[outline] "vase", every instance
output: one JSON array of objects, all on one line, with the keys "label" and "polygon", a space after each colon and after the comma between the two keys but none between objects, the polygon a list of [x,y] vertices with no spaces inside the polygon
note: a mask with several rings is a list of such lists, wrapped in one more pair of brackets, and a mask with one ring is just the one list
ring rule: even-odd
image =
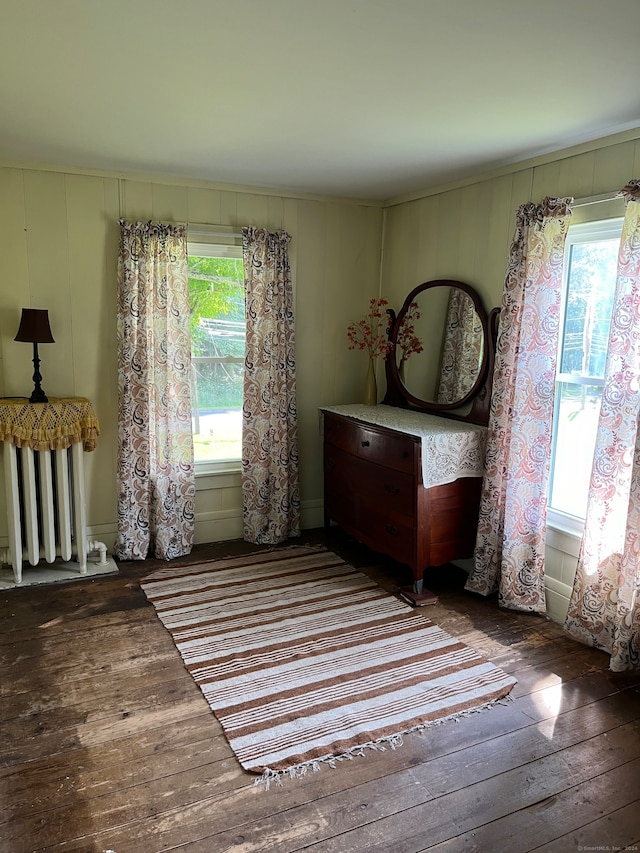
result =
[{"label": "vase", "polygon": [[405,367],[406,361],[404,357],[402,357],[398,366],[398,375],[401,383],[406,387],[405,374]]},{"label": "vase", "polygon": [[369,363],[364,386],[364,395],[363,402],[364,404],[373,406],[377,404],[377,385],[373,358],[369,358]]}]

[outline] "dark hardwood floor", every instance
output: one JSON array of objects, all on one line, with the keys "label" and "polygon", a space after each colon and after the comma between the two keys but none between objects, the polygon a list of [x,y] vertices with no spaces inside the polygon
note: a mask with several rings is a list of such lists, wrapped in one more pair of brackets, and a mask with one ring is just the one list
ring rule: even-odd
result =
[{"label": "dark hardwood floor", "polygon": [[[640,849],[640,673],[615,675],[607,670],[609,656],[571,641],[558,626],[541,617],[499,610],[496,603],[463,592],[464,574],[451,566],[428,573],[428,585],[439,593],[439,603],[424,609],[426,615],[519,679],[510,702],[406,737],[402,747],[357,758],[266,790],[239,767],[202,695],[184,669],[174,645],[140,589],[139,581],[160,563],[121,563],[119,575],[0,593],[0,853],[51,851],[82,853],[152,853],[291,852],[471,853]],[[307,531],[297,542],[323,542],[392,590],[408,578],[402,569],[334,531]],[[248,544],[226,542],[196,548],[188,563],[256,549]]]}]

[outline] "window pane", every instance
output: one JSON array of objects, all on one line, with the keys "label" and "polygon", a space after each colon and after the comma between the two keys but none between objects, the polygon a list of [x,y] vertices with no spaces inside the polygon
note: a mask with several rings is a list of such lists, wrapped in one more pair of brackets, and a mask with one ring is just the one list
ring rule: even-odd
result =
[{"label": "window pane", "polygon": [[194,417],[193,423],[194,429],[194,450],[195,460],[201,462],[225,461],[241,459],[242,409],[206,410],[200,412],[199,418]]},{"label": "window pane", "polygon": [[202,462],[241,459],[241,446],[244,354],[245,350],[244,281],[242,260],[238,258],[189,255],[189,277],[191,320],[193,421],[195,461]]},{"label": "window pane", "polygon": [[551,482],[550,505],[555,510],[581,518],[585,517],[588,491],[599,415],[602,386],[585,385],[561,382],[557,388],[554,428],[555,434],[555,456]]},{"label": "window pane", "polygon": [[622,219],[580,224],[570,227],[566,241],[563,326],[560,334],[553,431],[553,448],[549,492],[549,508],[583,520],[585,516],[607,354],[608,340],[615,288],[619,242]]},{"label": "window pane", "polygon": [[573,244],[570,248],[568,282],[565,300],[565,318],[564,333],[560,358],[560,372],[564,374],[571,373],[603,378],[604,372],[616,273],[618,239]]}]

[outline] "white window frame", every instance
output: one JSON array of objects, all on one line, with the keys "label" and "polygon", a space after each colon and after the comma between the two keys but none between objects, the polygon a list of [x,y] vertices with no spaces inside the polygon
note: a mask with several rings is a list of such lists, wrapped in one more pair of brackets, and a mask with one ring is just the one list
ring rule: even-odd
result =
[{"label": "white window frame", "polygon": [[[231,232],[227,238],[218,233],[209,237],[199,231],[197,236],[187,238],[188,246],[188,255],[204,257],[235,258],[242,259],[243,255],[241,242],[239,237]],[[201,485],[206,488],[205,478],[215,475],[221,475],[234,474],[241,471],[242,465],[241,458],[235,459],[212,461],[195,461],[195,472],[196,480],[201,482],[197,484],[197,488]]]},{"label": "white window frame", "polygon": [[[562,289],[560,312],[561,324],[558,343],[558,356],[555,382],[554,415],[560,395],[559,383],[564,382],[594,386],[604,386],[604,379],[597,377],[580,377],[578,381],[572,374],[562,374],[559,368],[564,339],[566,303],[567,297],[571,248],[576,244],[593,242],[599,239],[621,238],[623,217],[616,216],[609,218],[570,225],[565,243],[564,254]],[[580,517],[552,508],[549,502],[547,510],[547,526],[553,530],[577,538],[582,537],[584,526],[584,519]],[[554,425],[551,455],[551,467],[548,486],[548,500],[550,503],[554,472],[553,467],[557,436],[554,417]]]}]

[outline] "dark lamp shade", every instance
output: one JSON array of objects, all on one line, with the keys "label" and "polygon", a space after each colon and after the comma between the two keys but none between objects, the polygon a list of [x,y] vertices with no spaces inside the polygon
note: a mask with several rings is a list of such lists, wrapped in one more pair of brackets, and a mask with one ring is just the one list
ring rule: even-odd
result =
[{"label": "dark lamp shade", "polygon": [[55,342],[50,327],[48,314],[48,310],[44,309],[31,309],[23,308],[21,318],[19,329],[14,339],[16,341],[38,343],[51,343]]}]

